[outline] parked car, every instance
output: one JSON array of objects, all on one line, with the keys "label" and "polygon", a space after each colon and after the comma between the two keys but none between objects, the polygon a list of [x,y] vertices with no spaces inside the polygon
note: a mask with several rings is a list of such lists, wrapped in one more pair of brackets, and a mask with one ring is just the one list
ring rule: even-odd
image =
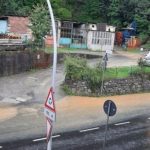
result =
[{"label": "parked car", "polygon": [[143,64],[147,66],[150,66],[150,50],[149,52],[143,59]]}]

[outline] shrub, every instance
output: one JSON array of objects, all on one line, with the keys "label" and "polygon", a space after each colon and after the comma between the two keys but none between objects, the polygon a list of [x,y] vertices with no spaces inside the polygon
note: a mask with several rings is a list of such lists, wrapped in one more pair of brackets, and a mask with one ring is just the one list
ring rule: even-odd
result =
[{"label": "shrub", "polygon": [[87,66],[86,61],[85,59],[82,59],[78,57],[77,58],[73,57],[71,57],[67,56],[65,59],[65,66],[66,78],[69,79],[67,78],[74,80],[79,80],[83,79]]},{"label": "shrub", "polygon": [[98,68],[87,68],[86,72],[85,70],[84,79],[87,81],[88,87],[92,90],[90,91],[95,92],[96,89],[101,87],[102,75],[102,71]]},{"label": "shrub", "polygon": [[91,68],[87,66],[87,63],[85,59],[81,58],[77,57],[79,58],[71,57],[66,57],[65,61],[65,65],[66,79],[69,79],[75,81],[73,80],[86,81],[89,88],[93,91],[95,90],[98,85],[100,88],[101,84],[102,72],[99,68]]},{"label": "shrub", "polygon": [[72,92],[68,85],[63,85],[62,88],[65,92],[66,94],[71,95],[75,94],[76,93],[72,93]]},{"label": "shrub", "polygon": [[[86,82],[88,88],[94,93],[97,91],[95,90],[100,90],[102,81],[102,76],[104,81],[118,78],[118,79],[122,78],[126,78],[130,76],[131,75],[140,75],[149,74],[150,72],[150,67],[147,67],[143,66],[141,58],[139,61],[139,65],[141,66],[125,67],[111,68],[107,68],[106,71],[103,72],[100,68],[92,68],[88,67],[85,59],[72,57],[66,57],[65,62],[66,79],[68,79],[72,82],[69,83],[72,83],[77,80],[82,82],[82,81]],[[67,93],[72,94],[69,88],[70,87],[65,86],[64,89]]]}]

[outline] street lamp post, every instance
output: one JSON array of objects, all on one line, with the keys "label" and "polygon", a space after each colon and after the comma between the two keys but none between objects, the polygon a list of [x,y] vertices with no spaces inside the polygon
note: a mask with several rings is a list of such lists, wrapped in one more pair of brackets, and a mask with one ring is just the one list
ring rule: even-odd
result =
[{"label": "street lamp post", "polygon": [[50,1],[51,0],[47,0],[47,2],[48,6],[51,19],[52,27],[53,34],[54,46],[53,62],[53,71],[52,82],[52,86],[55,92],[55,81],[56,73],[57,59],[57,48],[56,33],[56,28],[54,16]]},{"label": "street lamp post", "polygon": [[[57,48],[56,33],[56,28],[54,16],[50,1],[51,0],[47,0],[47,2],[49,10],[51,20],[52,26],[53,36],[54,46],[53,61],[53,66],[52,81],[52,86],[54,93],[53,97],[54,95],[55,97],[55,80],[56,74],[57,60]],[[48,142],[47,149],[47,150],[51,150],[52,148],[52,137],[51,137]]]}]

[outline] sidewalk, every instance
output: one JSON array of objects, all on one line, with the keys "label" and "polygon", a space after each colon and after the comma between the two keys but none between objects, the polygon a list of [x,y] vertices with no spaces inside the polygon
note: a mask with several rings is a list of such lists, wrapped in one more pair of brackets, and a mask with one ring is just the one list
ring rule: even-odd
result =
[{"label": "sidewalk", "polygon": [[111,123],[113,122],[117,122],[125,120],[129,118],[130,118],[142,115],[149,115],[150,117],[150,93],[143,93],[139,94],[135,94],[118,96],[100,97],[81,97],[71,96],[63,98],[61,101],[56,102],[57,112],[57,121],[55,127],[55,132],[61,132],[73,130],[77,130],[92,127],[99,126],[105,124],[106,120],[106,116],[103,110],[103,105],[106,100],[110,100],[114,101],[117,107],[117,112],[115,116],[110,118]]},{"label": "sidewalk", "polygon": [[[106,116],[103,110],[103,105],[106,100],[110,100],[114,101],[117,107],[117,111],[116,115],[110,118],[110,123],[116,122],[126,121],[130,118],[145,115],[150,118],[150,93],[143,93],[139,94],[135,94],[118,96],[100,97],[90,97],[68,96],[58,101],[56,101],[57,119],[56,123],[54,125],[54,134],[77,130],[86,129],[91,127],[95,127],[103,125],[106,123]],[[43,112],[43,105],[32,104],[32,106],[21,106],[17,107],[4,105],[4,108],[0,107],[0,143],[7,140],[17,140],[26,138],[41,137],[46,134],[46,121]]]}]

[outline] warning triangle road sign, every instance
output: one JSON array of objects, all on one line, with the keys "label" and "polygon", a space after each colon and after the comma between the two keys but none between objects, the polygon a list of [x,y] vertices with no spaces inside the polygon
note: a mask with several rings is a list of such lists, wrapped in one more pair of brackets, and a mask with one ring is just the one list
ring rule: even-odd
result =
[{"label": "warning triangle road sign", "polygon": [[45,103],[45,107],[46,107],[54,112],[55,112],[55,105],[53,93],[53,88],[50,88],[49,93],[47,99]]}]

